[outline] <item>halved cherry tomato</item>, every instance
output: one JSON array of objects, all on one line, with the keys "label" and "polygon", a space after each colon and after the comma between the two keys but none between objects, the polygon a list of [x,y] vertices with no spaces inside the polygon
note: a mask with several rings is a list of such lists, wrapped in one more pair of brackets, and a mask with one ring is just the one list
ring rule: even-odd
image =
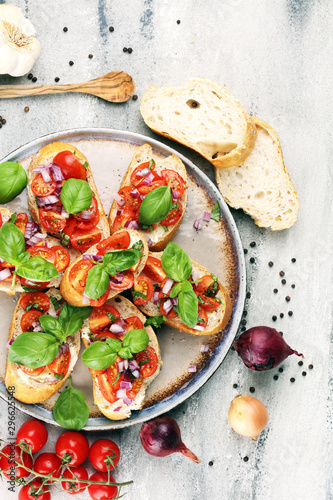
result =
[{"label": "halved cherry tomato", "polygon": [[22,212],[23,213],[18,213],[17,216],[16,220],[14,224],[20,229],[24,236],[25,232],[26,226],[28,222],[28,218],[27,214]]},{"label": "halved cherry tomato", "polygon": [[195,284],[194,291],[198,294],[211,296],[215,296],[219,288],[213,285],[216,283],[211,275],[205,275],[200,278],[201,281]]},{"label": "halved cherry tomato", "polygon": [[41,173],[38,173],[34,178],[31,184],[31,189],[34,195],[41,197],[43,197],[51,195],[55,190],[57,186],[57,184],[53,179],[49,182],[45,182]]},{"label": "halved cherry tomato", "polygon": [[0,228],[2,226],[3,222],[1,212],[0,215]]},{"label": "halved cherry tomato", "polygon": [[55,156],[52,162],[59,166],[65,179],[74,178],[79,179],[86,180],[86,170],[84,166],[77,158],[72,152],[67,150],[68,151],[62,151]]},{"label": "halved cherry tomato", "polygon": [[152,376],[155,372],[158,366],[158,358],[156,352],[152,347],[148,345],[146,349],[137,354],[134,354],[134,358],[140,366],[140,372],[142,376],[146,378]]},{"label": "halved cherry tomato", "polygon": [[30,376],[34,377],[38,376],[44,371],[45,367],[46,366],[44,366],[34,369],[29,368],[22,365],[19,365],[19,366],[23,372]]},{"label": "halved cherry tomato", "polygon": [[93,195],[91,204],[85,211],[84,209],[85,215],[89,216],[88,218],[84,217],[82,217],[82,212],[79,213],[75,215],[74,216],[75,219],[81,222],[87,222],[91,220],[99,213],[97,200],[95,196],[94,197]]},{"label": "halved cherry tomato", "polygon": [[53,247],[51,248],[44,245],[43,246],[39,246],[35,245],[37,246],[29,247],[27,250],[32,254],[30,255],[35,257],[38,256],[43,258],[49,262],[50,262],[54,265],[56,260],[56,255],[53,249]]},{"label": "halved cherry tomato", "polygon": [[59,245],[60,246],[54,246],[50,249],[54,252],[55,256],[55,262],[54,264],[58,272],[60,272],[67,268],[70,262],[70,255],[67,249]]},{"label": "halved cherry tomato", "polygon": [[43,314],[41,311],[35,310],[32,309],[24,314],[21,319],[20,325],[21,325],[22,332],[28,332],[33,331],[33,323],[39,321],[39,317]]},{"label": "halved cherry tomato", "polygon": [[8,262],[3,262],[0,264],[1,268],[1,269],[6,268],[14,268],[15,266]]},{"label": "halved cherry tomato", "polygon": [[[109,331],[103,331],[98,333],[97,332],[94,336],[94,339],[100,339],[100,338],[104,339],[109,338],[113,338],[117,339],[121,336],[119,336]],[[103,369],[102,371],[104,371]]]},{"label": "halved cherry tomato", "polygon": [[199,326],[206,327],[208,322],[208,319],[206,310],[202,308],[199,308],[198,323],[197,323]]},{"label": "halved cherry tomato", "polygon": [[174,309],[173,307],[170,312],[167,315],[166,312],[164,309],[164,304],[167,299],[162,299],[160,305],[160,310],[161,314],[165,316],[168,319],[172,319],[178,317],[178,315]]},{"label": "halved cherry tomato", "polygon": [[204,295],[198,295],[200,296],[199,303],[203,309],[208,310],[214,310],[218,308],[221,304],[218,300],[212,297],[208,297]]},{"label": "halved cherry tomato", "polygon": [[126,318],[126,328],[127,332],[132,331],[130,330],[143,329],[144,327],[143,323],[141,320],[138,316],[134,316]]},{"label": "halved cherry tomato", "polygon": [[152,298],[154,290],[153,284],[149,277],[145,277],[147,276],[139,275],[134,281],[133,290],[142,294],[146,297],[144,298],[138,295],[134,300],[134,304],[137,305],[141,305],[147,303]]},{"label": "halved cherry tomato", "polygon": [[159,179],[159,180],[152,181],[152,183],[150,186],[146,185],[139,185],[137,188],[140,193],[140,194],[145,195],[152,191],[158,187],[161,187],[166,185],[166,183],[163,179]]},{"label": "halved cherry tomato", "polygon": [[96,216],[89,221],[85,222],[77,222],[76,228],[83,230],[86,232],[92,229],[98,225],[100,218],[99,212],[95,215]]},{"label": "halved cherry tomato", "polygon": [[124,210],[123,208],[121,215],[116,216],[113,223],[112,229],[112,233],[116,232],[120,229],[125,227],[126,222],[133,221],[137,221],[137,215],[134,211],[129,208],[125,208]]},{"label": "halved cherry tomato", "polygon": [[[21,285],[31,289],[42,290],[43,290],[48,286],[50,282],[39,282],[26,279],[22,277],[20,277],[20,279]],[[2,280],[5,281],[7,280]]]},{"label": "halved cherry tomato", "polygon": [[161,175],[164,180],[165,180],[167,184],[170,180],[171,182],[171,188],[173,192],[177,197],[177,198],[181,197],[184,192],[186,188],[186,185],[183,179],[176,171],[168,169],[166,169],[161,171]]},{"label": "halved cherry tomato", "polygon": [[106,400],[112,404],[113,403],[117,400],[117,398],[115,392],[114,392],[112,387],[109,382],[107,371],[103,373],[97,376],[97,377],[99,388],[103,396]]},{"label": "halved cherry tomato", "polygon": [[100,241],[102,236],[99,228],[95,227],[87,233],[83,230],[75,229],[71,237],[70,238],[70,242],[73,247],[79,251],[84,252],[92,246]]},{"label": "halved cherry tomato", "polygon": [[[136,188],[148,174],[144,175],[143,176],[141,172],[149,168],[149,162],[145,162],[135,168],[131,175],[131,182]],[[151,167],[150,172],[154,174],[155,164],[153,164],[152,169]],[[156,174],[155,172],[156,178],[161,178]]]},{"label": "halved cherry tomato", "polygon": [[71,237],[77,224],[77,222],[75,218],[73,217],[69,217],[68,219],[64,219],[66,220],[66,224],[63,230],[64,233],[69,237]]},{"label": "halved cherry tomato", "polygon": [[39,208],[39,218],[42,225],[47,231],[52,232],[62,232],[64,229],[66,225],[66,218],[62,217],[60,213],[52,211],[47,211],[43,209]]},{"label": "halved cherry tomato", "polygon": [[114,234],[98,243],[97,247],[98,251],[98,255],[105,255],[105,253],[113,250],[124,249],[128,249],[130,244],[131,240],[130,234],[126,231],[122,231]]},{"label": "halved cherry tomato", "polygon": [[168,214],[159,224],[165,226],[169,226],[173,225],[177,223],[181,217],[183,212],[182,204],[178,201],[174,204],[178,204],[178,207],[171,210]]},{"label": "halved cherry tomato", "polygon": [[109,295],[110,287],[110,282],[108,288],[106,291],[100,298],[96,299],[89,299],[89,302],[91,306],[95,307],[99,307],[103,305],[107,300]]},{"label": "halved cherry tomato", "polygon": [[128,208],[134,211],[138,211],[142,202],[141,198],[139,195],[136,197],[132,197],[131,193],[135,188],[128,186],[126,186],[121,188],[118,192],[118,193],[125,201],[124,209]]},{"label": "halved cherry tomato", "polygon": [[36,308],[44,314],[49,310],[50,304],[50,298],[45,293],[41,292],[29,292],[22,296],[21,297],[19,303],[21,307],[25,310],[29,306],[33,304],[36,304]]},{"label": "halved cherry tomato", "polygon": [[106,370],[94,370],[90,368],[87,369],[89,370],[91,374],[95,375],[99,375],[106,372]]},{"label": "halved cherry tomato", "polygon": [[81,259],[70,269],[69,276],[69,280],[71,284],[78,292],[82,292],[85,290],[88,272],[90,268],[94,266],[93,262],[87,259]]},{"label": "halved cherry tomato", "polygon": [[55,358],[48,366],[48,367],[52,373],[65,377],[68,371],[71,359],[71,353],[69,349],[68,350]]},{"label": "halved cherry tomato", "polygon": [[132,380],[132,387],[126,391],[126,396],[130,399],[134,399],[138,393],[142,385],[143,381],[143,377],[141,377],[138,379]]},{"label": "halved cherry tomato", "polygon": [[163,281],[167,276],[162,267],[161,260],[151,256],[148,256],[148,258],[145,266],[143,270],[143,273],[150,278],[153,282],[162,283]]},{"label": "halved cherry tomato", "polygon": [[121,272],[123,279],[120,283],[110,281],[110,289],[119,291],[126,290],[132,287],[134,282],[134,275],[132,271],[128,270]]},{"label": "halved cherry tomato", "polygon": [[107,368],[107,375],[109,383],[111,386],[113,391],[116,392],[120,387],[120,383],[123,378],[121,374],[118,378],[118,363],[114,362],[111,366]]},{"label": "halved cherry tomato", "polygon": [[[120,314],[118,310],[114,307],[108,304],[104,304],[103,306],[99,307],[94,307],[89,317],[89,326],[92,333],[100,333],[104,328],[108,330],[111,323],[119,319],[120,319]],[[108,315],[112,315],[116,318],[112,321]]]}]

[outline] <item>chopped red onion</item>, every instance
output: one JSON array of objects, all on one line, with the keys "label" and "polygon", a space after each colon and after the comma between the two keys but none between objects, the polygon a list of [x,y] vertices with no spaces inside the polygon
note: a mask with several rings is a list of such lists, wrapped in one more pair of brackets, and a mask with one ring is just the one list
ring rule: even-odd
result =
[{"label": "chopped red onion", "polygon": [[26,239],[30,239],[38,230],[39,229],[37,224],[35,222],[31,221],[29,221],[26,226],[25,231],[25,237]]},{"label": "chopped red onion", "polygon": [[159,294],[161,290],[160,287],[156,287],[154,291],[153,298],[152,296],[153,304],[156,305],[160,299],[159,298]]},{"label": "chopped red onion", "polygon": [[11,271],[7,268],[6,268],[0,271],[0,281],[2,281],[10,276],[11,276]]},{"label": "chopped red onion", "polygon": [[134,190],[130,192],[130,196],[134,198],[135,199],[139,197],[140,195],[140,193],[136,187],[135,189],[132,189]]},{"label": "chopped red onion", "polygon": [[36,234],[31,237],[27,242],[26,240],[26,245],[31,246],[37,245],[42,240],[46,238],[47,236],[47,234],[43,234],[38,232]]},{"label": "chopped red onion", "polygon": [[9,348],[11,346],[15,339],[13,338],[12,338],[7,342],[6,347],[7,348]]},{"label": "chopped red onion", "polygon": [[127,397],[126,393],[126,389],[119,389],[116,393],[116,397],[119,399],[123,399]]},{"label": "chopped red onion", "polygon": [[51,173],[55,181],[59,182],[64,180],[64,177],[62,173],[61,169],[58,165],[54,164],[51,167]]},{"label": "chopped red onion", "polygon": [[123,226],[126,228],[128,228],[134,230],[139,230],[140,228],[139,224],[135,221],[131,220],[132,221],[126,221],[125,225]]},{"label": "chopped red onion", "polygon": [[109,329],[112,333],[117,334],[121,334],[125,332],[126,330],[120,325],[116,323],[113,323],[110,327]]},{"label": "chopped red onion", "polygon": [[173,202],[176,202],[178,198],[177,196],[177,192],[173,189],[171,189],[172,199]]},{"label": "chopped red onion", "polygon": [[167,295],[171,289],[174,283],[174,280],[168,277],[162,289],[162,293]]},{"label": "chopped red onion", "polygon": [[123,402],[128,406],[132,404],[133,400],[126,397],[124,399],[123,397]]},{"label": "chopped red onion", "polygon": [[48,211],[52,211],[60,214],[62,209],[62,207],[58,205],[54,204],[50,204],[42,207],[44,210]]},{"label": "chopped red onion", "polygon": [[141,194],[140,197],[142,202],[145,198],[147,196],[142,194]]},{"label": "chopped red onion", "polygon": [[149,249],[153,244],[153,241],[150,239],[148,235],[145,235],[145,236],[147,243]]},{"label": "chopped red onion", "polygon": [[210,346],[206,344],[202,344],[200,348],[200,352],[208,352]]},{"label": "chopped red onion", "polygon": [[127,370],[129,366],[129,364],[128,359],[124,359],[124,369]]},{"label": "chopped red onion", "polygon": [[118,370],[119,372],[123,372],[124,370],[124,363],[125,362],[122,361],[118,362]]},{"label": "chopped red onion", "polygon": [[151,185],[153,180],[154,180],[154,177],[152,173],[150,171],[147,176],[142,180],[141,185],[145,185],[149,186]]},{"label": "chopped red onion", "polygon": [[209,222],[211,217],[211,213],[206,211],[204,211],[203,220],[207,222]]},{"label": "chopped red onion", "polygon": [[64,343],[59,346],[58,356],[57,354],[56,358],[57,358],[61,356],[63,354],[69,350],[69,348],[70,348],[68,343]]},{"label": "chopped red onion", "polygon": [[123,210],[118,210],[116,214],[117,216],[121,216],[123,212]]},{"label": "chopped red onion", "polygon": [[114,198],[117,203],[120,207],[124,206],[126,201],[125,200],[124,198],[119,195],[120,194],[115,192],[113,195]]},{"label": "chopped red onion", "polygon": [[60,201],[60,198],[57,196],[53,195],[49,195],[49,196],[42,197],[38,197],[38,206],[41,207],[45,207],[45,205],[55,204],[56,203]]},{"label": "chopped red onion", "polygon": [[202,275],[202,273],[199,269],[195,268],[192,268],[192,274],[191,274],[193,282],[194,281],[196,281],[200,279]]},{"label": "chopped red onion", "polygon": [[176,306],[177,306],[178,302],[178,301],[177,297],[172,298],[170,299],[173,307]]},{"label": "chopped red onion", "polygon": [[127,368],[124,372],[123,376],[123,380],[126,381],[130,381],[133,379],[131,378],[132,372],[128,369]]},{"label": "chopped red onion", "polygon": [[54,311],[50,309],[47,313],[49,315],[55,318],[58,318],[58,314]]},{"label": "chopped red onion", "polygon": [[60,197],[61,192],[61,188],[57,187],[54,192],[53,194]]},{"label": "chopped red onion", "polygon": [[47,169],[47,171],[50,167],[50,164],[46,165],[39,165],[33,169],[33,173],[41,173],[43,169],[44,170]]},{"label": "chopped red onion", "polygon": [[140,371],[138,370],[134,370],[132,373],[132,374],[136,379],[140,378]]},{"label": "chopped red onion", "polygon": [[112,411],[117,412],[119,411],[123,408],[121,406],[116,408]]},{"label": "chopped red onion", "polygon": [[41,172],[41,174],[45,183],[47,183],[52,182],[52,177],[50,175],[49,170],[45,168]]},{"label": "chopped red onion", "polygon": [[197,231],[202,229],[203,227],[202,219],[195,219],[194,224],[193,222],[193,226]]},{"label": "chopped red onion", "polygon": [[191,364],[188,368],[188,372],[193,373],[197,371],[197,370],[196,366],[192,365]]},{"label": "chopped red onion", "polygon": [[92,212],[91,212],[88,210],[82,210],[84,211],[80,212],[80,217],[83,219],[88,221],[88,220],[92,219]]},{"label": "chopped red onion", "polygon": [[67,219],[68,217],[69,219],[69,215],[68,213],[62,205],[61,215],[62,217]]},{"label": "chopped red onion", "polygon": [[59,379],[53,376],[53,374],[50,374],[48,381],[50,383],[55,383],[59,382]]},{"label": "chopped red onion", "polygon": [[84,254],[82,257],[82,259],[85,259],[93,261],[102,263],[103,261],[103,257],[99,255],[89,254]]},{"label": "chopped red onion", "polygon": [[38,322],[40,321],[37,321],[32,323],[34,333],[35,332],[42,332],[44,331],[40,323]]},{"label": "chopped red onion", "polygon": [[194,327],[192,328],[198,331],[204,331],[205,329],[205,327],[198,325],[197,325]]},{"label": "chopped red onion", "polygon": [[143,177],[150,173],[150,169],[148,168],[144,168],[146,169],[139,170],[136,174],[137,177]]},{"label": "chopped red onion", "polygon": [[133,371],[134,370],[138,370],[139,368],[139,366],[136,360],[132,359],[134,360],[129,361],[129,369]]},{"label": "chopped red onion", "polygon": [[119,273],[116,274],[116,276],[110,276],[110,282],[116,284],[120,283],[122,282],[124,278],[123,274],[119,272]]},{"label": "chopped red onion", "polygon": [[120,384],[120,389],[125,389],[127,390],[132,388],[132,383],[130,382],[121,381]]},{"label": "chopped red onion", "polygon": [[168,299],[164,302],[163,307],[163,308],[167,316],[169,314],[173,307],[172,301],[169,299]]},{"label": "chopped red onion", "polygon": [[86,305],[90,303],[90,298],[85,294],[87,293],[83,292],[82,305]]}]

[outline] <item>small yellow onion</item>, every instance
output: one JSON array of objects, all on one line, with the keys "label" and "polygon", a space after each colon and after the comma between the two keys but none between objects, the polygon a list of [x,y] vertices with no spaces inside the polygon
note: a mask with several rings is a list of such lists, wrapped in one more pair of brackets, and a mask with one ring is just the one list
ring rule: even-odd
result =
[{"label": "small yellow onion", "polygon": [[265,428],[268,422],[268,413],[264,404],[260,401],[250,395],[238,395],[232,400],[228,414],[229,422],[234,431],[244,436],[250,437],[254,440],[257,440],[258,436]]}]

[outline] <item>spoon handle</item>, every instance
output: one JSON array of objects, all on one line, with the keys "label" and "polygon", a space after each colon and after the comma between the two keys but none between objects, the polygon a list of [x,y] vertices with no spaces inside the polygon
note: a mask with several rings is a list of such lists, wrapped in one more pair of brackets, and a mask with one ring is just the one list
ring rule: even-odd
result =
[{"label": "spoon handle", "polygon": [[84,90],[80,88],[82,84],[69,84],[65,85],[0,85],[0,98],[12,98],[37,95],[50,94],[62,93],[67,92],[84,92]]}]

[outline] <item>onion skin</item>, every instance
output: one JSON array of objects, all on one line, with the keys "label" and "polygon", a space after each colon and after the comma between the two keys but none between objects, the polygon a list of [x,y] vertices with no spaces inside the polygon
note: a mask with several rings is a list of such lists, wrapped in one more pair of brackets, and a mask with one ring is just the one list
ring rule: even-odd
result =
[{"label": "onion skin", "polygon": [[188,449],[181,439],[180,429],[176,421],[170,417],[160,417],[144,423],[140,431],[140,438],[145,451],[152,456],[163,457],[171,454],[177,452],[181,453],[195,463],[200,463],[201,461],[195,454]]},{"label": "onion skin", "polygon": [[249,368],[256,371],[262,371],[271,369],[276,367],[290,355],[295,354],[298,356],[304,357],[303,355],[290,348],[278,331],[272,328],[263,326],[259,326],[249,329],[240,335],[235,344],[235,348],[237,352],[242,359],[245,365]]},{"label": "onion skin", "polygon": [[243,436],[250,437],[254,440],[257,440],[258,436],[265,428],[269,420],[267,409],[263,403],[250,395],[238,395],[232,400],[228,414],[229,422],[234,431]]}]

